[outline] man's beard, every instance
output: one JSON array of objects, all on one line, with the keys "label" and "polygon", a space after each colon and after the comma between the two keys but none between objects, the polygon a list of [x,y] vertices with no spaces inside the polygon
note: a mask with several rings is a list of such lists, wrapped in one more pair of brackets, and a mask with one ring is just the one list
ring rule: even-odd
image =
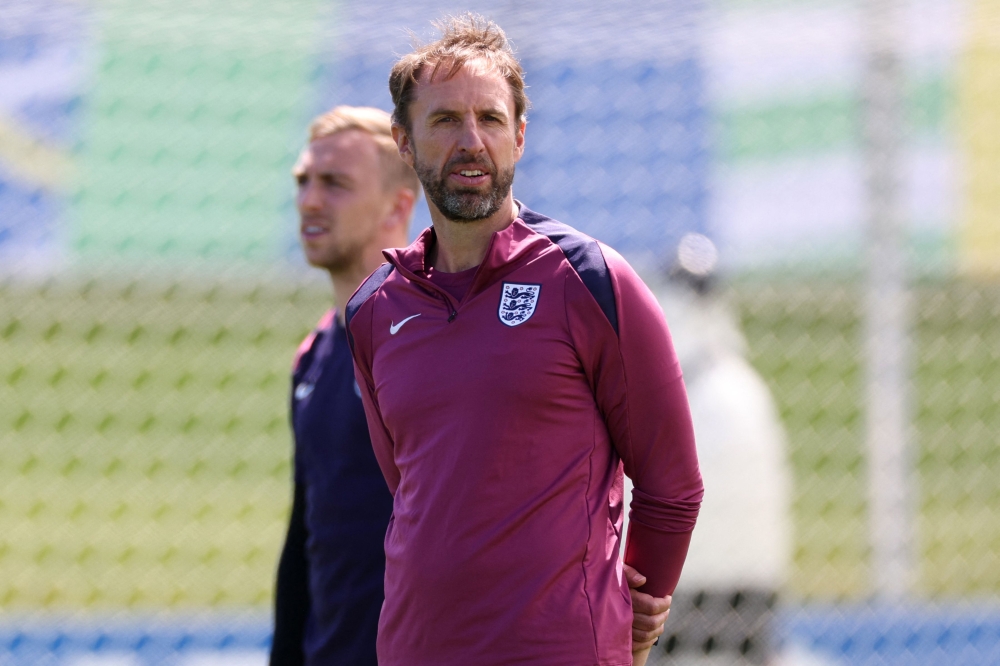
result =
[{"label": "man's beard", "polygon": [[450,173],[454,165],[469,165],[468,160],[452,160],[439,174],[431,166],[421,164],[414,154],[415,170],[422,185],[426,196],[441,212],[447,219],[457,222],[472,222],[488,218],[499,210],[510,191],[514,177],[514,167],[504,171],[497,171],[494,164],[486,157],[477,160],[476,165],[491,174],[491,187],[485,194],[474,188],[465,188],[449,189],[446,183],[446,174]]}]

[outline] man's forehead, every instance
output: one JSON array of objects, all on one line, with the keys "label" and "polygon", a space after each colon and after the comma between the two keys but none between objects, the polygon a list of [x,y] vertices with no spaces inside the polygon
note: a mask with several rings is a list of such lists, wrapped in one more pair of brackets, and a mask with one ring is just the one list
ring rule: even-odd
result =
[{"label": "man's forehead", "polygon": [[437,63],[429,63],[419,71],[418,82],[428,82],[433,76],[433,82],[437,83],[461,74],[470,75],[476,77],[491,78],[496,77],[499,81],[504,79],[495,68],[490,66],[488,62],[482,58],[476,57],[464,60],[458,68],[454,68],[454,61],[446,59],[442,60]]},{"label": "man's forehead", "polygon": [[449,63],[443,63],[436,69],[432,66],[423,69],[417,79],[415,101],[422,101],[433,107],[439,102],[480,100],[480,101],[513,105],[513,94],[507,81],[499,72],[480,59],[466,61],[454,74]]},{"label": "man's forehead", "polygon": [[377,149],[373,138],[364,131],[355,129],[348,129],[326,136],[313,139],[305,146],[300,154],[295,167],[296,172],[310,168],[320,168],[347,167],[366,163],[370,158],[377,159]]}]

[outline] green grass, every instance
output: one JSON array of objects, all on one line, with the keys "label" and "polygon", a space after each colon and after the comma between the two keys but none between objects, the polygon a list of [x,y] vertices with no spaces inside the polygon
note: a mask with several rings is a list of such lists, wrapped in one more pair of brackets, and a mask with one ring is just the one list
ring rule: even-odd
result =
[{"label": "green grass", "polygon": [[[307,285],[269,284],[262,278],[246,284],[214,282],[207,284],[59,280],[43,284],[0,283],[0,605],[5,609],[178,609],[269,604],[277,554],[283,537],[289,493],[288,371],[295,346],[328,306],[328,287],[319,279]],[[868,590],[858,297],[851,283],[753,281],[729,291],[750,341],[751,358],[773,389],[789,432],[796,480],[794,594],[809,598],[862,597]],[[917,291],[915,419],[919,486],[920,591],[933,597],[1000,594],[1000,436],[1000,288],[957,283],[923,284]]]},{"label": "green grass", "polygon": [[[772,387],[788,431],[796,483],[794,509],[796,536],[795,566],[791,582],[794,591],[806,597],[837,598],[863,596],[870,587],[867,563],[866,484],[863,435],[860,286],[842,283],[755,283],[731,291],[751,347],[751,359]],[[913,400],[915,461],[919,512],[915,535],[919,552],[918,591],[931,596],[994,595],[1000,591],[1000,485],[1000,343],[1000,286],[955,282],[919,284],[914,291]]]},{"label": "green grass", "polygon": [[289,494],[288,371],[297,344],[327,306],[328,293],[322,289],[211,286],[206,288],[97,283],[74,286],[56,283],[41,287],[0,285],[0,440],[0,605],[5,608],[172,607],[265,604],[269,600],[278,546],[282,540]]}]

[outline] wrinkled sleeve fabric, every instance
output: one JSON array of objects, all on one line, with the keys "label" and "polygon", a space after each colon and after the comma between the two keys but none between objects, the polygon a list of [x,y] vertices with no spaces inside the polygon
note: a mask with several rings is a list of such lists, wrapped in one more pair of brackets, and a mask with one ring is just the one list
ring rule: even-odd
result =
[{"label": "wrinkled sleeve fabric", "polygon": [[567,291],[569,323],[597,402],[623,466],[634,486],[624,560],[648,579],[641,591],[659,597],[672,594],[678,581],[699,510],[703,492],[689,407],[680,367],[666,323],[655,297],[622,257],[608,247],[601,245],[612,283],[618,332],[593,302],[593,297],[580,280],[568,280]]},{"label": "wrinkled sleeve fabric", "polygon": [[350,344],[354,360],[356,378],[365,412],[374,453],[391,494],[394,496],[400,480],[400,473],[394,462],[394,446],[392,438],[384,424],[375,394],[373,371],[372,321],[374,305],[374,297],[369,297],[358,308],[348,323]]}]

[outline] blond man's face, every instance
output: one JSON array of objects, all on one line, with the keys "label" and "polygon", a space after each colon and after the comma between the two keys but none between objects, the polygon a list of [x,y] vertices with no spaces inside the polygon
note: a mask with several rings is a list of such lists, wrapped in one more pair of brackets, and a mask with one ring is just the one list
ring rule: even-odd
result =
[{"label": "blond man's face", "polygon": [[333,274],[350,272],[371,248],[379,243],[379,226],[392,206],[390,195],[385,191],[381,161],[376,144],[368,134],[359,130],[348,130],[311,141],[303,151],[293,171],[297,186],[296,202],[300,218],[300,238],[305,257],[311,265],[325,269]]}]

